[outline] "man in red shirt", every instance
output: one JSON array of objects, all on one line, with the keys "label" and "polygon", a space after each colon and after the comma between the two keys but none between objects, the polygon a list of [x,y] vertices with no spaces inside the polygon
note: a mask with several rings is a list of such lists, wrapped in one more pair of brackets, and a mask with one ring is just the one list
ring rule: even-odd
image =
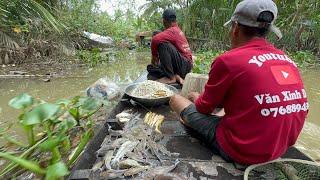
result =
[{"label": "man in red shirt", "polygon": [[163,19],[163,24],[166,29],[162,32],[158,33],[153,36],[151,43],[151,48],[152,58],[151,65],[148,65],[147,69],[150,75],[160,79],[156,80],[163,83],[174,83],[177,81],[182,84],[185,77],[187,73],[191,71],[193,65],[192,54],[187,40],[184,34],[178,26],[176,22],[176,16],[175,11],[170,9],[166,9],[163,13],[162,17]]},{"label": "man in red shirt", "polygon": [[[202,94],[193,92],[188,95],[190,100],[178,95],[171,98],[170,105],[173,110],[180,114],[182,123],[199,133],[210,147],[228,161],[232,161],[240,164],[247,165],[264,162],[276,159],[283,155],[289,147],[294,145],[303,126],[308,110],[307,98],[303,83],[296,65],[284,52],[276,48],[265,39],[268,31],[273,31],[281,39],[281,33],[273,24],[277,16],[277,6],[272,0],[244,0],[238,4],[230,21],[225,24],[231,24],[230,34],[232,49],[216,58],[211,67],[208,81],[205,86]],[[217,107],[223,107],[225,115],[220,117],[212,114]]]}]

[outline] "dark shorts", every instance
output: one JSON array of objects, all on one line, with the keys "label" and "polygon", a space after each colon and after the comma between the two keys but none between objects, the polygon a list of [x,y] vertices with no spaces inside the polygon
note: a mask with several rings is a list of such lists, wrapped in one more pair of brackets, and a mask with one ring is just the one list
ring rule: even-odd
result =
[{"label": "dark shorts", "polygon": [[170,43],[160,43],[157,50],[158,51],[160,63],[159,66],[149,65],[147,67],[147,72],[148,70],[150,76],[154,77],[157,79],[164,77],[170,78],[177,74],[178,75],[183,78],[185,78],[186,74],[190,72],[191,72],[192,66],[190,62],[183,56],[180,53],[176,48],[175,46]]},{"label": "dark shorts", "polygon": [[229,156],[223,152],[223,151],[219,146],[216,140],[216,128],[219,123],[221,119],[221,117],[213,115],[209,115],[203,114],[198,112],[194,104],[191,104],[186,108],[182,111],[180,115],[182,119],[186,121],[186,122],[189,127],[185,127],[192,137],[193,136],[206,144],[214,153],[219,155],[225,160],[228,162],[233,162]]}]

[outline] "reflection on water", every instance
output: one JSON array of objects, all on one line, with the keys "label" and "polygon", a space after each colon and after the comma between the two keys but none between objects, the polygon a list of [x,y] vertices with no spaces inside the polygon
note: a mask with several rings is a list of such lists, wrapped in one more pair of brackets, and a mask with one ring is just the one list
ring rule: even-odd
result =
[{"label": "reflection on water", "polygon": [[[26,92],[35,97],[41,98],[46,101],[52,102],[58,99],[65,98],[69,98],[83,93],[87,87],[101,77],[107,76],[112,80],[119,84],[125,85],[136,79],[145,68],[149,61],[150,53],[137,53],[132,52],[128,56],[94,68],[83,68],[75,69],[73,75],[76,76],[88,76],[85,78],[60,78],[54,79],[50,82],[46,83],[40,80],[34,79],[0,79],[0,126],[9,122],[16,122],[19,111],[12,109],[7,106],[7,102],[13,97],[23,92]],[[307,90],[310,109],[307,121],[304,127],[303,132],[300,136],[296,146],[301,150],[310,156],[315,159],[320,159],[320,117],[320,83],[319,79],[320,75],[320,68],[316,69],[309,69],[306,71],[302,72],[306,90]],[[15,132],[19,139],[23,139],[22,134],[22,130],[15,127]]]}]

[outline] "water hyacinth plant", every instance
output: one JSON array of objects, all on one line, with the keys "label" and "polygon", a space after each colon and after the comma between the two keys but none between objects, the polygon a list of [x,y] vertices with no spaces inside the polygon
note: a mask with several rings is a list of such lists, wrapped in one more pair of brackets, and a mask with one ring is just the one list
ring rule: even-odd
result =
[{"label": "water hyacinth plant", "polygon": [[[102,105],[100,101],[87,97],[83,97],[77,96],[68,101],[68,99],[60,100],[55,103],[50,103],[38,100],[25,93],[23,93],[9,101],[9,106],[22,111],[19,117],[18,125],[23,128],[28,139],[28,144],[25,144],[5,134],[11,127],[0,129],[0,137],[11,144],[14,148],[5,147],[1,148],[0,157],[7,160],[7,164],[0,172],[0,178],[7,177],[16,177],[27,171],[34,173],[38,176],[48,179],[56,179],[69,174],[68,168],[72,166],[79,156],[92,136],[93,136],[93,130],[91,116],[100,109]],[[71,144],[75,144],[73,148]],[[81,140],[75,141],[77,139]]]}]

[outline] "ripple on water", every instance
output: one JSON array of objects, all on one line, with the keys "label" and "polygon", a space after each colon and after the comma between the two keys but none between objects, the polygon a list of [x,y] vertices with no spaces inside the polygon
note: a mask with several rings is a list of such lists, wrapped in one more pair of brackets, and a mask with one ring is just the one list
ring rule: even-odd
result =
[{"label": "ripple on water", "polygon": [[320,128],[319,126],[315,124],[310,122],[306,122],[304,125],[304,127],[302,133],[301,133],[297,142],[296,145],[297,148],[311,157],[312,159],[317,160],[319,161],[320,159],[320,139],[319,141],[320,133]]}]

